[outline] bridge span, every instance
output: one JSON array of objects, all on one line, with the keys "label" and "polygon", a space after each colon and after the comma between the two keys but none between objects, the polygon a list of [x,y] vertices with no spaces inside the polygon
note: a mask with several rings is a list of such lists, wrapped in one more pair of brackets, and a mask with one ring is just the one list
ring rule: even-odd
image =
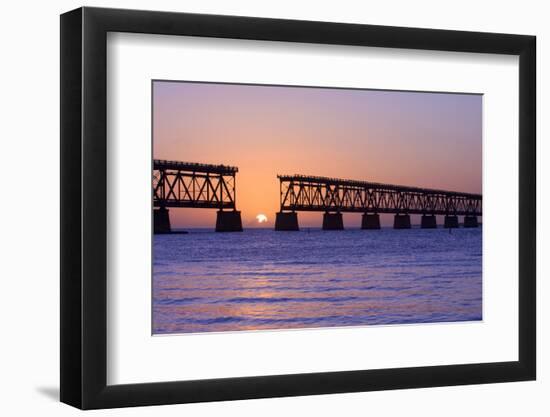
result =
[{"label": "bridge span", "polygon": [[299,230],[297,211],[323,212],[323,230],[340,230],[344,228],[342,212],[363,213],[362,222],[362,229],[380,229],[380,213],[394,213],[394,229],[411,229],[410,214],[421,214],[421,228],[437,228],[436,215],[444,215],[444,228],[459,228],[458,216],[464,216],[464,227],[478,227],[478,216],[482,216],[482,195],[467,193],[361,181],[323,177],[298,175],[277,175],[280,182],[280,211],[276,216],[275,230]]},{"label": "bridge span", "polygon": [[216,231],[222,232],[229,231],[242,231],[241,212],[236,210],[236,175],[238,168],[233,166],[183,162],[154,159],[153,164],[153,195],[154,217],[154,233],[171,233],[171,228],[168,208],[202,208],[217,209]]}]

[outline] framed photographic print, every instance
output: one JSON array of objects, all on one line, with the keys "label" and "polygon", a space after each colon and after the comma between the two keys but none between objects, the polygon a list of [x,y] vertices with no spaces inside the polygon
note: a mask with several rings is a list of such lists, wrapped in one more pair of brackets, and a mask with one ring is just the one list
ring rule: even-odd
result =
[{"label": "framed photographic print", "polygon": [[535,253],[535,37],[527,36],[243,17],[89,8],[82,8],[61,15],[61,401],[85,409],[531,380],[536,376]]}]

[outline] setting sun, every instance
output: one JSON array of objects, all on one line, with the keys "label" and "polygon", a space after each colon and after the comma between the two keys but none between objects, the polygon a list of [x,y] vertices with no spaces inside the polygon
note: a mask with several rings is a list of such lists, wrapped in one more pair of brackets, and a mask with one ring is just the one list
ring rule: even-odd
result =
[{"label": "setting sun", "polygon": [[267,222],[268,219],[266,215],[262,214],[258,214],[256,217],[256,218],[258,222],[259,223],[263,223]]}]

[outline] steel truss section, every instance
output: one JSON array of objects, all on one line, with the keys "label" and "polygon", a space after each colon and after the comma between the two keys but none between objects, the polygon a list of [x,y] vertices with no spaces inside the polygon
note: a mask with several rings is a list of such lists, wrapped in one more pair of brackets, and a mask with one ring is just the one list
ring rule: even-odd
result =
[{"label": "steel truss section", "polygon": [[442,190],[429,189],[371,182],[297,175],[279,175],[280,185],[280,211],[312,211],[378,213],[441,215],[455,215],[482,216],[482,195]]},{"label": "steel truss section", "polygon": [[236,181],[235,176],[239,168],[223,165],[216,165],[159,160],[153,160],[153,203],[155,207],[180,207],[201,208],[236,209]]}]

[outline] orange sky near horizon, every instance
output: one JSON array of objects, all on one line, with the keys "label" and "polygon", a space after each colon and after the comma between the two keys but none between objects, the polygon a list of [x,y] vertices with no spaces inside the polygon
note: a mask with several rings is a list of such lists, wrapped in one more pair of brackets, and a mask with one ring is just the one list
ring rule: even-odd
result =
[{"label": "orange sky near horizon", "polygon": [[[272,227],[279,207],[279,182],[276,174],[307,174],[478,193],[482,191],[482,95],[338,89],[205,83],[153,81],[153,158],[193,162],[234,165],[240,169],[237,175],[237,209],[241,210],[244,227],[260,226],[255,217],[262,212],[269,220],[260,227]],[[202,209],[170,209],[170,217],[173,228],[214,227],[216,210]],[[323,213],[299,213],[300,227],[320,227]],[[345,214],[345,225],[351,227],[360,226],[360,215]],[[391,217],[385,216],[382,220],[386,225]]]}]

